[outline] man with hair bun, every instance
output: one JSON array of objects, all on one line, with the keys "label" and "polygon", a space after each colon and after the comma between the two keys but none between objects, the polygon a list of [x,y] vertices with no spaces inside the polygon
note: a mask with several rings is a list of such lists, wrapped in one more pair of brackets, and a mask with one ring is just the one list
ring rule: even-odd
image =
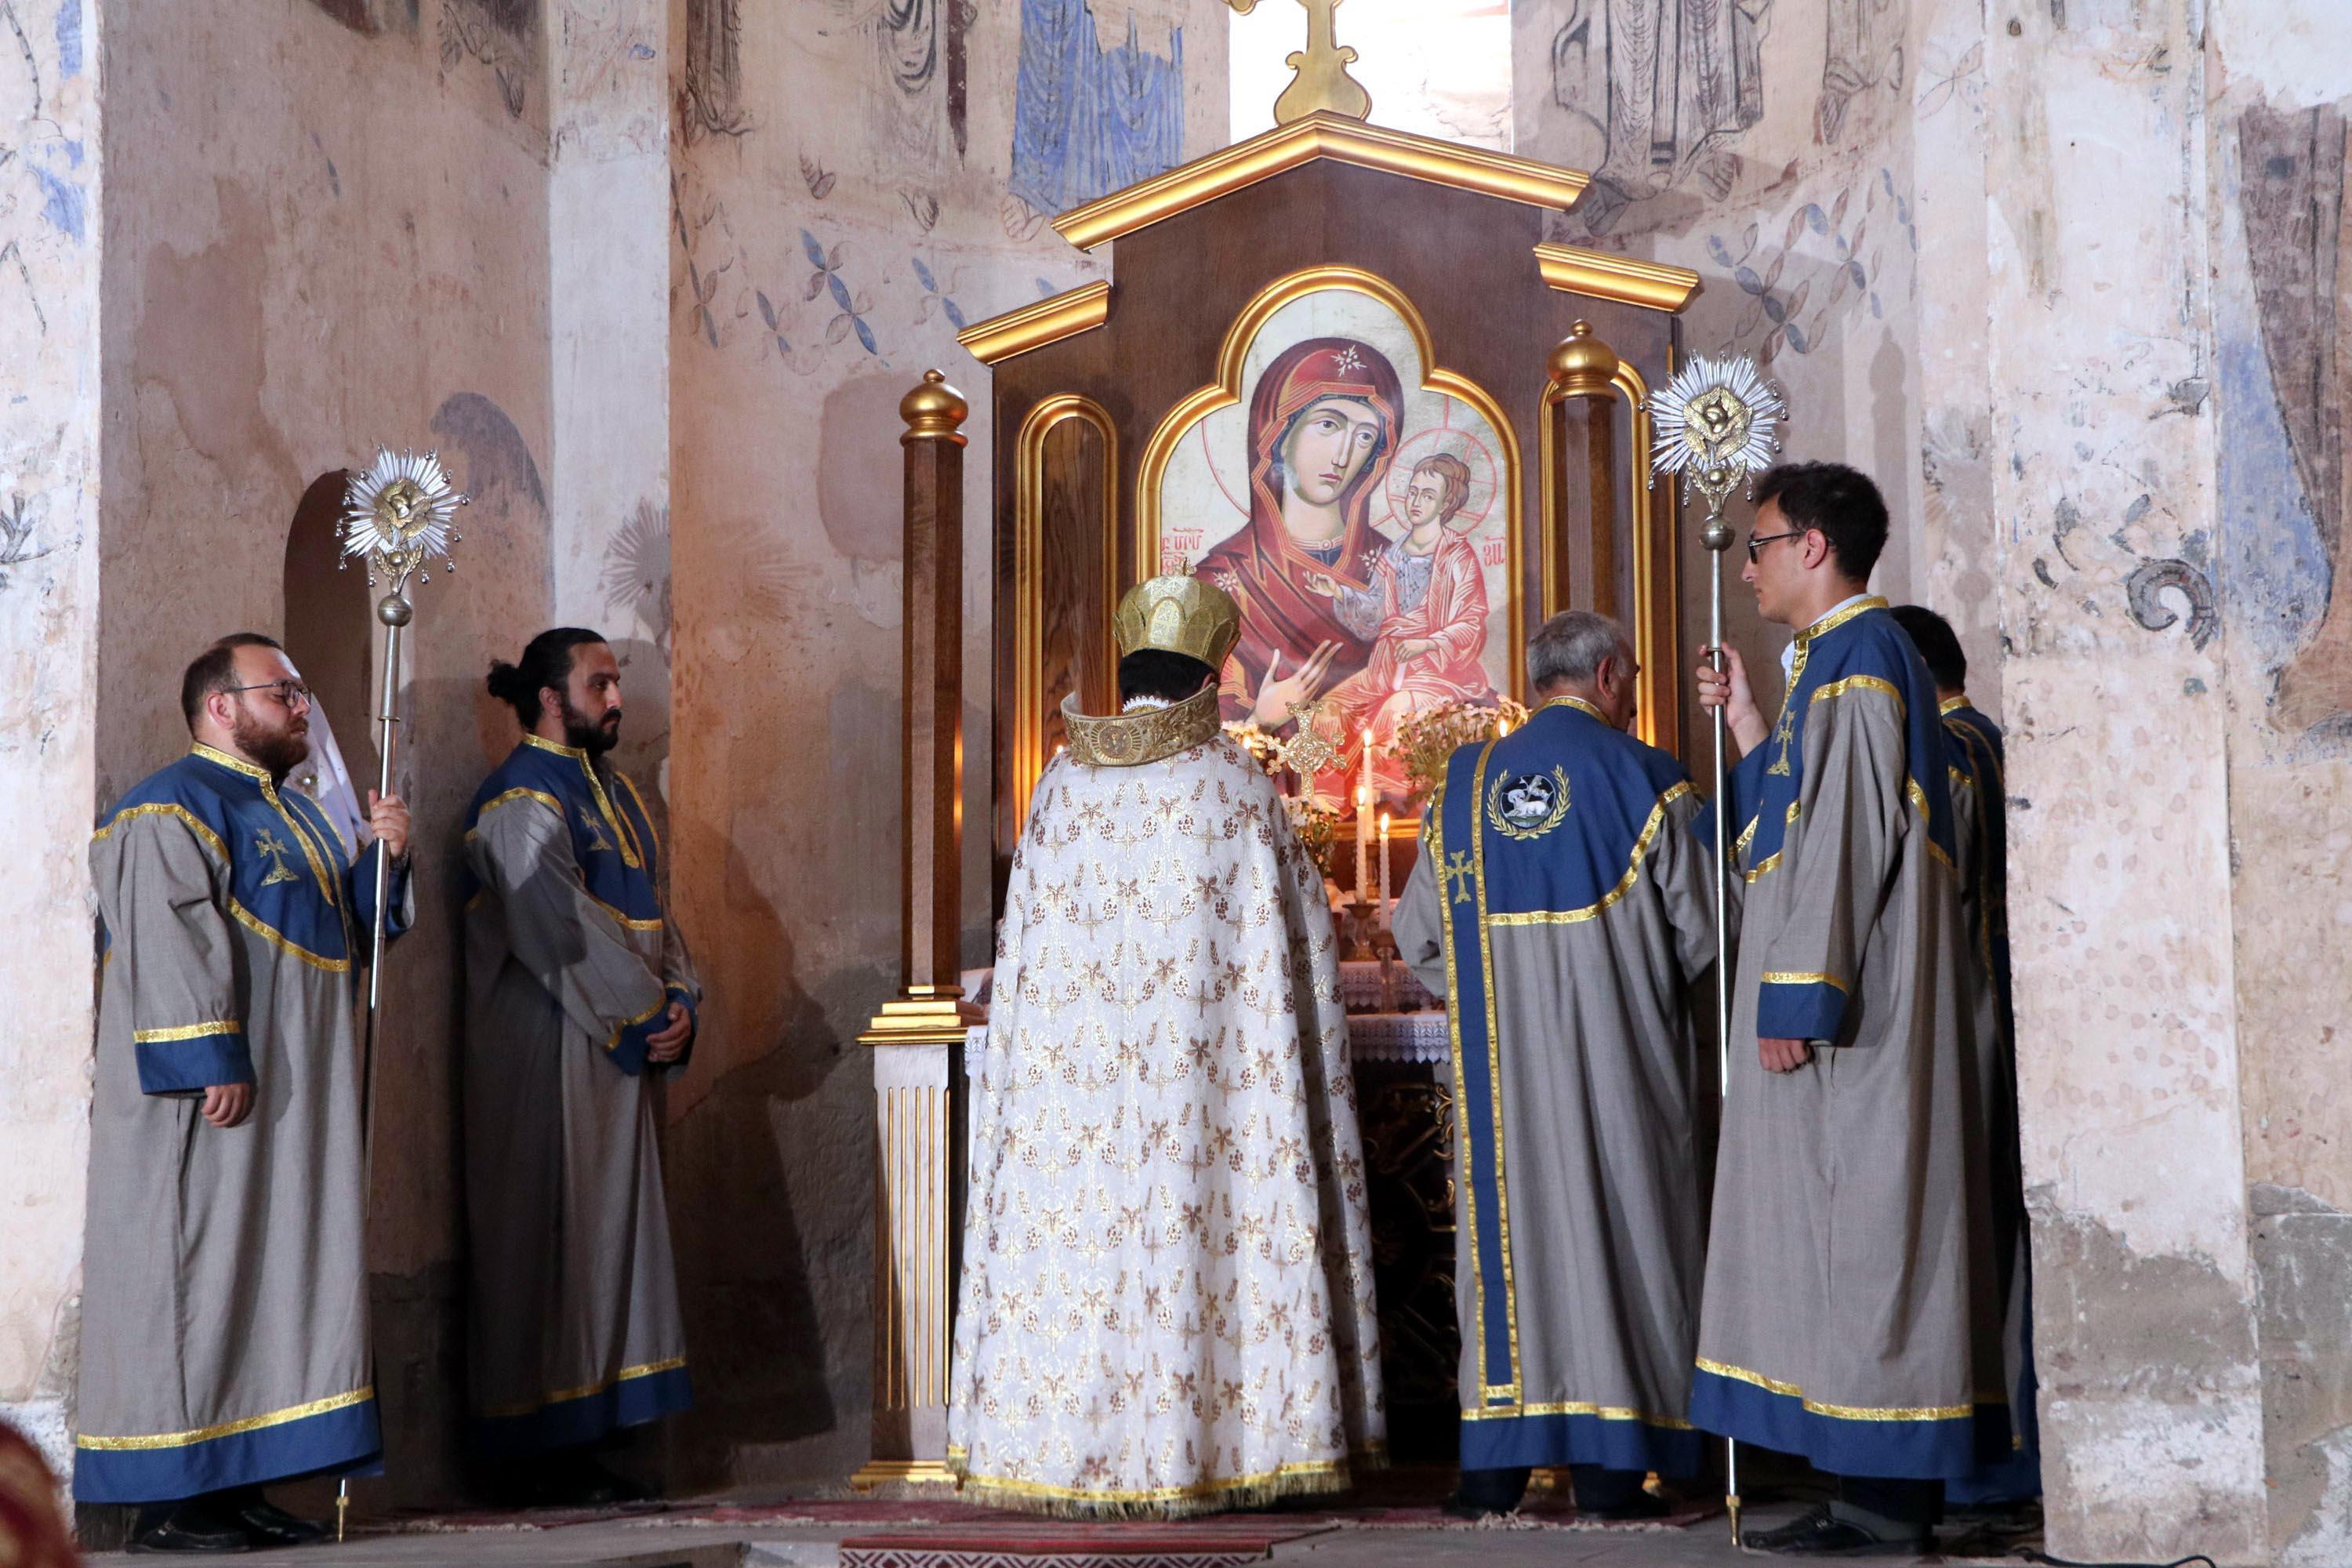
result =
[{"label": "man with hair bun", "polygon": [[1449,1509],[1468,1518],[1514,1510],[1535,1466],[1570,1467],[1580,1513],[1617,1520],[1660,1516],[1667,1505],[1643,1490],[1645,1472],[1689,1476],[1700,1468],[1700,1441],[1685,1418],[1696,1339],[1702,1237],[1694,1118],[1690,991],[1716,957],[1709,858],[1689,829],[1701,804],[1677,761],[1623,731],[1633,716],[1638,666],[1623,630],[1602,615],[1570,610],[1548,620],[1527,647],[1528,682],[1542,706],[1508,737],[1456,750],[1423,821],[1422,848],[1393,921],[1401,954],[1448,1005],[1457,1072],[1456,1296],[1461,1331],[1461,1491]]},{"label": "man with hair bun", "polygon": [[621,672],[611,648],[597,632],[559,626],[532,638],[518,664],[493,663],[488,689],[514,709],[524,731],[516,748],[481,785],[467,816],[465,1133],[468,1230],[472,1443],[502,1498],[517,1503],[592,1505],[646,1497],[646,1488],[595,1463],[589,1449],[616,1431],[687,1408],[690,1395],[649,1079],[685,1063],[694,1035],[700,986],[661,898],[659,839],[638,788],[607,760],[622,724]]}]

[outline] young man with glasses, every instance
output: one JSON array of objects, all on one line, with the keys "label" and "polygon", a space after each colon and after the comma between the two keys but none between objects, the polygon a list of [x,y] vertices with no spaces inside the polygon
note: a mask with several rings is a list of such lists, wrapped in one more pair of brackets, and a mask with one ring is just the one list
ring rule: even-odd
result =
[{"label": "young man with glasses", "polygon": [[369,798],[370,842],[349,862],[324,812],[284,783],[308,753],[309,690],[277,642],[250,632],[222,638],[186,668],[181,694],[194,749],[129,791],[98,832],[90,855],[104,952],[92,1131],[75,1492],[80,1502],[144,1504],[131,1543],[138,1552],[236,1552],[318,1539],[324,1527],[287,1514],[262,1497],[266,1482],[367,1469],[381,1451],[368,1346],[360,1097],[353,1005],[375,899],[376,838],[392,851],[392,932],[408,924],[407,810],[397,797]]},{"label": "young man with glasses", "polygon": [[1744,890],[1728,1045],[1730,1063],[1690,1416],[1701,1429],[1802,1457],[1841,1479],[1840,1497],[1781,1528],[1746,1534],[1749,1548],[1803,1555],[1925,1548],[1942,1512],[1944,1486],[2008,1447],[1985,1121],[1993,1044],[1974,1026],[1967,931],[1961,915],[1947,747],[1933,679],[1867,580],[1887,537],[1887,510],[1874,483],[1848,467],[1817,463],[1776,467],[1758,481],[1759,509],[1743,573],[1764,618],[1796,629],[1780,716],[1766,724],[1736,655],[1698,677],[1701,705],[1722,708],[1744,757],[1729,783],[1729,828]]}]

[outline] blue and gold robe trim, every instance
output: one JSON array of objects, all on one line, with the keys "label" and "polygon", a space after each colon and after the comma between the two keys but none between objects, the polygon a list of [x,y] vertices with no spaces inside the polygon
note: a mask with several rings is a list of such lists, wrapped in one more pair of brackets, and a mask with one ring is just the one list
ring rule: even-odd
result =
[{"label": "blue and gold robe trim", "polygon": [[1519,1344],[1504,1115],[1498,1086],[1507,1053],[1543,1044],[1501,1040],[1493,988],[1490,931],[1498,927],[1577,923],[1601,915],[1633,888],[1673,800],[1691,788],[1681,764],[1654,747],[1595,744],[1607,721],[1584,701],[1563,698],[1546,705],[1511,736],[1456,750],[1429,809],[1425,836],[1444,904],[1443,947],[1452,1003],[1448,1020],[1456,1095],[1456,1179],[1463,1184],[1475,1311],[1462,1328],[1479,1373],[1475,1387],[1463,1386],[1462,1465],[1475,1468],[1530,1463],[1519,1455],[1557,1455],[1565,1447],[1578,1461],[1683,1475],[1697,1468],[1699,1438],[1680,1417],[1579,1402],[1525,1404]]},{"label": "blue and gold robe trim", "polygon": [[[1906,738],[1906,795],[1922,820],[1925,850],[1952,869],[1956,842],[1948,770],[1948,748],[1934,681],[1882,597],[1872,596],[1831,616],[1797,634],[1792,674],[1779,718],[1765,745],[1743,758],[1729,777],[1736,862],[1751,885],[1779,870],[1789,829],[1799,818],[1804,786],[1806,726],[1814,711],[1833,701],[1891,701],[1900,714]],[[1766,972],[1760,978],[1757,1029],[1760,1037],[1838,1041],[1854,975]],[[1712,839],[1711,824],[1701,823],[1702,837]]]},{"label": "blue and gold robe trim", "polygon": [[469,1441],[477,1451],[487,1455],[524,1455],[591,1442],[617,1428],[643,1424],[688,1408],[692,1402],[691,1378],[683,1356],[644,1365],[624,1367],[610,1377],[583,1387],[551,1392],[537,1402],[479,1413],[470,1422]]},{"label": "blue and gold robe trim", "polygon": [[[101,840],[146,816],[168,816],[185,828],[221,869],[226,914],[282,953],[320,972],[349,974],[363,951],[373,910],[377,854],[364,852],[355,864],[345,860],[340,837],[321,807],[299,791],[281,790],[265,769],[199,743],[187,755],[150,775],[126,795],[94,837]],[[134,1018],[132,1038],[142,1093],[187,1092],[219,1084],[255,1082],[255,1075],[240,1017],[174,1018]],[[406,868],[395,866],[388,902],[387,936],[402,934]],[[101,941],[110,950],[112,934],[101,931]]]},{"label": "blue and gold robe trim", "polygon": [[1701,1358],[1694,1376],[1691,1408],[1696,1424],[1710,1431],[1736,1435],[1737,1440],[1803,1456],[1819,1468],[1840,1474],[1916,1479],[1957,1479],[2006,1456],[2011,1446],[2007,1402],[2001,1395],[1980,1395],[1975,1403],[1939,1407],[1862,1407],[1822,1402],[1798,1386],[1749,1370]]},{"label": "blue and gold robe trim", "polygon": [[278,1482],[318,1474],[375,1474],[380,1466],[381,1436],[373,1386],[188,1431],[124,1436],[83,1434],[76,1438],[74,1490],[77,1500],[89,1503],[132,1504],[181,1499],[264,1481]]},{"label": "blue and gold robe trim", "polygon": [[[528,734],[480,786],[464,819],[465,831],[470,835],[485,815],[520,801],[533,800],[557,812],[564,820],[586,896],[627,932],[660,932],[666,921],[658,892],[660,842],[635,784],[616,768],[610,772],[618,787],[608,792],[586,752]],[[648,1039],[666,1026],[667,1004],[677,1000],[694,1012],[694,1001],[683,989],[668,988],[661,1004],[641,1018],[627,1020],[604,1047],[614,1064],[632,1077],[646,1070]],[[463,901],[469,903],[485,890],[469,868],[460,880]],[[683,1068],[691,1055],[689,1050],[665,1067]]]}]

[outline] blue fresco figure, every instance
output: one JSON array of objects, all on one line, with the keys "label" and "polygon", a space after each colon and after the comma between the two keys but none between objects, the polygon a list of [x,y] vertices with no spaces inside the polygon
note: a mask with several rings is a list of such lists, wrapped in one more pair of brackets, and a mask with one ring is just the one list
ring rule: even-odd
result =
[{"label": "blue fresco figure", "polygon": [[1182,37],[1181,27],[1171,32],[1170,58],[1160,58],[1139,47],[1131,16],[1123,45],[1106,49],[1086,0],[1022,0],[1020,49],[1010,191],[1034,209],[1052,216],[1169,169],[1181,160],[1183,104]]}]

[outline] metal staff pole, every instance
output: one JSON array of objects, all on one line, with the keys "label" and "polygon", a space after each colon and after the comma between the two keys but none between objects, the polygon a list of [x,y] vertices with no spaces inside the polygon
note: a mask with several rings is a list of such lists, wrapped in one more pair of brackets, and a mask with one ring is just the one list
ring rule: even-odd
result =
[{"label": "metal staff pole", "polygon": [[[391,868],[389,846],[379,837],[373,847],[377,862],[373,914],[367,1006],[363,1034],[361,1086],[361,1125],[364,1141],[363,1173],[373,1178],[373,1063],[382,994],[381,981],[388,921]],[[397,587],[376,604],[375,615],[384,628],[383,679],[378,713],[380,761],[378,799],[391,795],[399,720],[396,713],[400,647],[403,631],[413,617],[413,607]],[[372,1197],[372,1183],[362,1188],[363,1214]]]},{"label": "metal staff pole", "polygon": [[[1705,500],[1708,512],[1700,538],[1710,557],[1710,662],[1718,675],[1727,672],[1723,609],[1723,559],[1734,538],[1722,510],[1731,492],[1745,478],[1767,465],[1779,446],[1772,431],[1787,411],[1780,394],[1746,358],[1696,356],[1647,401],[1654,422],[1654,473],[1682,473],[1685,500],[1695,493]],[[1730,882],[1726,704],[1712,709],[1713,798],[1717,948],[1716,1002],[1721,1096],[1727,1114],[1731,1070],[1731,960],[1728,905]],[[1734,1546],[1739,1546],[1741,1501],[1738,1481],[1737,1441],[1726,1438],[1726,1504]]]},{"label": "metal staff pole", "polygon": [[[392,794],[398,726],[399,666],[402,635],[415,613],[405,592],[411,577],[429,581],[428,562],[445,557],[460,538],[453,517],[468,498],[455,492],[436,454],[394,453],[380,447],[375,463],[352,476],[347,487],[341,524],[342,566],[356,558],[365,563],[371,586],[382,580],[390,589],[375,606],[376,617],[384,629],[383,663],[376,722],[379,727],[379,801]],[[379,837],[373,846],[375,864],[367,994],[360,1067],[362,1220],[372,1201],[375,1045],[381,1016],[392,864],[389,845]],[[348,1479],[339,1481],[336,1509],[336,1540],[345,1538],[350,1493]]]},{"label": "metal staff pole", "polygon": [[[1720,1091],[1719,1105],[1727,1107],[1730,1080],[1729,1022],[1731,989],[1728,904],[1730,877],[1727,752],[1727,703],[1712,708],[1712,767],[1716,952],[1715,984]],[[1718,505],[1702,533],[1702,542],[1710,553],[1710,659],[1719,676],[1728,671],[1725,647],[1723,574],[1724,552],[1731,542],[1731,531],[1722,519]],[[1741,1500],[1738,1479],[1737,1441],[1726,1438],[1726,1503],[1733,1545],[1739,1547]]]}]

